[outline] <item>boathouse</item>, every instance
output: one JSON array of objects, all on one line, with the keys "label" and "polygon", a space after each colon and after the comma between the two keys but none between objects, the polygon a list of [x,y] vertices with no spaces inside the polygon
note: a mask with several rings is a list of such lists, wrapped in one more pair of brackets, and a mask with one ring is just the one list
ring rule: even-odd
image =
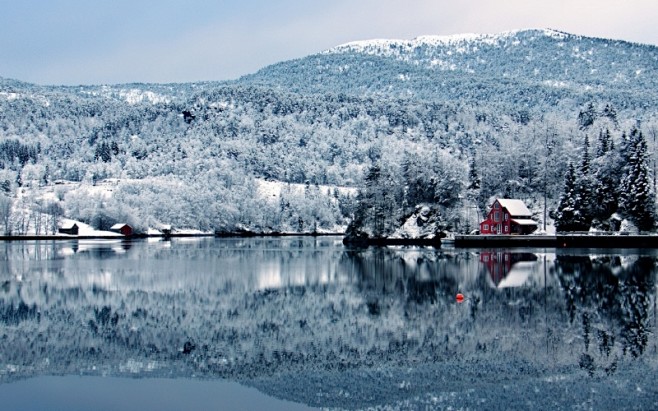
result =
[{"label": "boathouse", "polygon": [[110,231],[122,234],[122,235],[129,236],[133,235],[133,229],[130,225],[121,223],[120,223],[113,225],[110,229]]},{"label": "boathouse", "polygon": [[79,231],[79,228],[77,224],[73,222],[69,222],[61,225],[58,230],[60,234],[77,235],[78,235]]},{"label": "boathouse", "polygon": [[533,233],[539,225],[532,219],[532,215],[522,200],[514,199],[496,199],[493,204],[485,220],[480,223],[480,234],[487,235],[524,235]]}]

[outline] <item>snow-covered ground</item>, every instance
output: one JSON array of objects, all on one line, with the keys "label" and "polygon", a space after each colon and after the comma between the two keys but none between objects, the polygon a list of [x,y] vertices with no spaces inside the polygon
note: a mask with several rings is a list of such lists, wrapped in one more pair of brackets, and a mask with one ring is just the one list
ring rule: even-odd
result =
[{"label": "snow-covered ground", "polygon": [[[293,194],[302,195],[308,186],[304,184],[290,183],[260,179],[256,179],[258,194],[264,199],[272,201],[278,201],[285,190],[290,190]],[[355,196],[358,190],[357,188],[325,185],[313,185],[313,187],[317,187],[322,195],[332,196],[335,190],[337,190],[339,194]]]},{"label": "snow-covered ground", "polygon": [[[78,226],[78,235],[81,236],[118,237],[123,237],[123,235],[119,233],[108,231],[98,230],[87,224],[83,223],[79,221],[68,219],[62,219],[60,225],[65,226],[75,224]],[[64,234],[57,234],[63,236],[68,236],[70,235]]]}]

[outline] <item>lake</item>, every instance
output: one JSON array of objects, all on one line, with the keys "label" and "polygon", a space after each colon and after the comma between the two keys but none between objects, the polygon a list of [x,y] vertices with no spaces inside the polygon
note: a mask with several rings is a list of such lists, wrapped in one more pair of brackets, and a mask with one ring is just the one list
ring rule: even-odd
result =
[{"label": "lake", "polygon": [[658,409],[658,355],[656,331],[656,250],[499,249],[436,249],[429,247],[344,248],[339,237],[234,238],[176,238],[169,240],[86,240],[3,242],[0,246],[0,395],[3,410],[95,410],[340,409]]}]

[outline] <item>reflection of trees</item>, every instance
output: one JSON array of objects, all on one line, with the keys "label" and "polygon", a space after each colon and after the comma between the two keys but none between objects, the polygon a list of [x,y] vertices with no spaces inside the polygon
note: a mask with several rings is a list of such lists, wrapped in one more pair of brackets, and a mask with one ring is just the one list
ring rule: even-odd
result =
[{"label": "reflection of trees", "polygon": [[637,357],[643,353],[648,341],[648,321],[650,305],[650,297],[651,293],[655,288],[654,279],[651,274],[653,270],[654,263],[653,259],[647,258],[641,258],[627,270],[622,277],[619,299],[622,324],[621,336],[624,342],[624,350],[628,349],[633,357]]},{"label": "reflection of trees", "polygon": [[402,258],[400,254],[385,247],[377,248],[372,247],[366,250],[359,249],[346,252],[340,261],[343,268],[349,267],[351,277],[358,279],[358,288],[371,303],[386,296],[403,297],[407,303],[413,304],[436,303],[440,296],[452,297],[458,290],[458,276],[456,275],[464,264],[463,258],[443,255],[439,252],[432,253],[428,252],[417,255],[409,261]]},{"label": "reflection of trees", "polygon": [[[594,259],[588,256],[568,256],[560,255],[556,261],[557,273],[564,292],[570,322],[577,325],[576,318],[580,317],[584,347],[584,351],[578,364],[592,376],[596,370],[597,357],[602,369],[607,374],[613,373],[617,367],[618,356],[629,354],[634,358],[641,356],[647,347],[649,332],[649,318],[652,295],[654,291],[654,258],[641,256],[623,263],[629,257],[606,257]],[[590,343],[597,341],[598,351],[590,350]],[[617,355],[614,347],[619,344]]]},{"label": "reflection of trees", "polygon": [[[206,241],[187,243],[172,240],[170,248],[134,244],[127,257],[117,256],[118,265],[96,264],[96,259],[80,251],[58,272],[59,264],[39,264],[50,268],[48,272],[32,272],[21,281],[9,277],[0,287],[0,325],[5,325],[7,339],[0,352],[6,363],[30,366],[43,363],[46,355],[53,373],[79,372],[101,364],[109,370],[120,370],[128,357],[145,366],[134,373],[149,376],[148,363],[156,364],[163,373],[175,370],[182,375],[241,378],[308,372],[385,369],[389,366],[411,369],[423,364],[437,364],[449,370],[441,385],[455,378],[459,386],[484,378],[500,386],[501,381],[528,381],[530,376],[550,376],[580,371],[578,365],[591,375],[622,374],[624,355],[631,359],[646,352],[656,338],[649,334],[647,319],[653,284],[651,259],[640,259],[624,266],[621,258],[560,257],[554,267],[535,257],[510,254],[509,261],[528,259],[535,267],[521,287],[496,288],[478,252],[407,248],[333,249],[331,241],[321,239],[273,241],[223,240],[216,244]],[[327,272],[327,281],[289,282],[274,288],[255,288],[242,283],[274,268],[277,273],[298,270],[305,273]],[[455,302],[456,291],[463,292],[469,300],[459,305]],[[111,278],[88,274],[111,272]],[[253,264],[254,259],[274,264]],[[647,357],[652,368],[656,360]],[[139,271],[132,264],[139,260]]]}]

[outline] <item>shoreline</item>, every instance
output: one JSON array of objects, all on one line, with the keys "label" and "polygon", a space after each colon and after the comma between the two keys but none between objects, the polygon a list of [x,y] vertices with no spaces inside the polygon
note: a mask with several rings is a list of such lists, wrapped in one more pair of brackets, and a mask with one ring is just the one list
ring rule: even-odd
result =
[{"label": "shoreline", "polygon": [[349,239],[342,233],[265,233],[243,232],[223,232],[219,233],[181,233],[159,234],[138,234],[126,236],[120,234],[110,235],[105,234],[93,235],[69,235],[65,234],[0,236],[0,242],[29,241],[49,240],[53,241],[74,240],[134,240],[154,238],[168,239],[173,238],[264,238],[307,237],[343,237],[342,242],[347,247],[415,246],[442,248],[448,245],[455,248],[502,248],[507,247],[518,248],[658,248],[658,235],[598,235],[576,234],[540,235],[455,235],[454,239],[438,238],[427,239],[389,238],[369,238]]},{"label": "shoreline", "polygon": [[559,234],[557,235],[529,235],[525,236],[507,235],[455,235],[454,246],[458,248],[481,247],[539,247],[562,248],[658,248],[658,235],[610,235],[566,234]]},{"label": "shoreline", "polygon": [[298,236],[309,237],[338,236],[344,236],[344,233],[264,233],[237,232],[233,233],[181,233],[159,234],[136,234],[128,236],[119,234],[111,235],[106,234],[90,235],[48,234],[50,235],[20,235],[0,236],[0,242],[24,241],[47,240],[87,240],[92,239],[115,240],[133,240],[153,238],[160,238],[164,239],[175,238],[203,238],[207,237],[222,238],[245,238],[268,237],[294,237]]},{"label": "shoreline", "polygon": [[616,235],[561,234],[557,235],[455,235],[453,239],[440,238],[428,239],[403,239],[381,238],[361,238],[357,239],[344,237],[342,244],[353,247],[390,246],[402,245],[411,246],[432,246],[438,248],[448,245],[455,248],[501,248],[505,247],[518,248],[643,248],[658,248],[658,235]]}]

